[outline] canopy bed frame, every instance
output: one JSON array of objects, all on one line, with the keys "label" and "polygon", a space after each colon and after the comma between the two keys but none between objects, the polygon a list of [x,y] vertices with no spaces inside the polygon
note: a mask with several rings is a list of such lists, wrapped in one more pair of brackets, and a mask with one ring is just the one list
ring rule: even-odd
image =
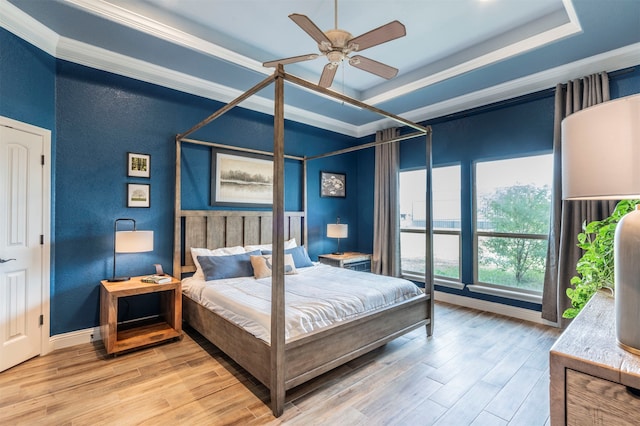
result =
[{"label": "canopy bed frame", "polygon": [[[284,251],[285,240],[295,238],[303,245],[307,244],[306,212],[307,208],[307,161],[337,155],[386,143],[424,136],[426,140],[427,180],[427,200],[426,223],[431,224],[431,129],[313,84],[284,72],[284,68],[280,64],[276,72],[189,130],[176,136],[176,174],[174,251],[173,274],[179,277],[196,269],[190,254],[190,247],[205,247],[210,249],[239,245],[273,243],[273,272],[271,290],[271,314],[270,343],[260,340],[248,332],[183,295],[183,319],[270,389],[272,411],[275,416],[280,416],[284,409],[286,391],[380,346],[420,326],[425,326],[427,334],[431,336],[433,324],[432,230],[427,224],[425,290],[422,295],[393,306],[292,339],[285,340]],[[223,145],[186,138],[191,134],[227,112],[271,83],[275,83],[274,140],[273,153],[228,146],[224,148],[273,156],[274,182],[272,211],[183,210],[181,202],[181,143],[192,143],[217,147]],[[365,144],[311,157],[293,157],[284,155],[284,80],[310,90],[379,114],[417,131],[389,140]],[[284,158],[291,158],[303,162],[303,200],[304,212],[286,212],[284,208]]]}]

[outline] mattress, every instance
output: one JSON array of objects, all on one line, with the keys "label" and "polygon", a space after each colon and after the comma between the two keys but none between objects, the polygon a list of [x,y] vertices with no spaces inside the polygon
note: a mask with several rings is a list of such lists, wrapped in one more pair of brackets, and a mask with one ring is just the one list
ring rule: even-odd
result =
[{"label": "mattress", "polygon": [[[407,280],[317,264],[311,267],[298,268],[296,274],[285,276],[285,339],[292,339],[313,331],[419,296],[423,292],[415,284]],[[270,337],[271,283],[271,277],[256,279],[252,277],[233,278],[207,281],[191,277],[183,280],[182,290],[185,294],[198,303],[240,326],[258,338],[269,343]]]}]

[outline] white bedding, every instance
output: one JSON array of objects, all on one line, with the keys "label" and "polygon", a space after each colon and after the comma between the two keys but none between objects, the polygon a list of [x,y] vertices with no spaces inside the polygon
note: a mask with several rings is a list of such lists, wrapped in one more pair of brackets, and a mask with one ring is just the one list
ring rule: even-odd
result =
[{"label": "white bedding", "polygon": [[[360,272],[319,264],[312,267],[299,268],[297,275],[285,275],[285,338],[290,339],[335,323],[409,299],[423,293],[416,285],[407,280]],[[207,281],[191,277],[183,280],[183,292],[195,301],[241,326],[260,339],[270,342],[271,277],[256,279],[252,277],[235,278]]]}]

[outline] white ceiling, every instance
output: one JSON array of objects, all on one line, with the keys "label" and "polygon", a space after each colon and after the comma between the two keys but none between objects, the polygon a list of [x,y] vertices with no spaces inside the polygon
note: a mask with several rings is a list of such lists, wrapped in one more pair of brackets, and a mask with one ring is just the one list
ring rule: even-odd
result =
[{"label": "white ceiling", "polygon": [[[338,26],[356,36],[396,19],[405,25],[407,33],[405,37],[365,50],[360,54],[400,69],[398,76],[388,81],[345,64],[338,70],[332,89],[412,120],[418,121],[552,87],[559,82],[602,70],[611,71],[640,63],[640,0],[338,0]],[[306,14],[322,31],[334,28],[334,0],[0,0],[0,25],[60,58],[227,102],[271,74],[273,69],[261,67],[264,61],[317,52],[317,44],[287,16],[292,13]],[[377,116],[318,96],[298,88],[287,88],[285,115],[290,119],[355,136],[363,136],[388,125]],[[286,66],[285,71],[316,83],[327,58],[321,57],[315,60]],[[263,91],[242,106],[268,113],[272,112],[272,91]]]}]

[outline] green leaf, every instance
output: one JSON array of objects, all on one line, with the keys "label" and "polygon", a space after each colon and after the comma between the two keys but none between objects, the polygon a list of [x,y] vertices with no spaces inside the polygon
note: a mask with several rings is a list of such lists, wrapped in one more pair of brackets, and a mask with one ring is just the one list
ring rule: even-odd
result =
[{"label": "green leaf", "polygon": [[593,221],[589,223],[583,222],[582,226],[583,232],[577,235],[577,246],[583,250],[583,254],[576,264],[578,275],[571,278],[570,283],[573,288],[568,288],[566,293],[571,301],[572,308],[567,309],[563,314],[563,318],[574,318],[598,289],[605,287],[614,287],[614,262],[613,249],[616,226],[623,216],[634,209],[636,205],[640,204],[640,200],[622,200],[616,206],[613,213],[608,217],[599,221]]}]

